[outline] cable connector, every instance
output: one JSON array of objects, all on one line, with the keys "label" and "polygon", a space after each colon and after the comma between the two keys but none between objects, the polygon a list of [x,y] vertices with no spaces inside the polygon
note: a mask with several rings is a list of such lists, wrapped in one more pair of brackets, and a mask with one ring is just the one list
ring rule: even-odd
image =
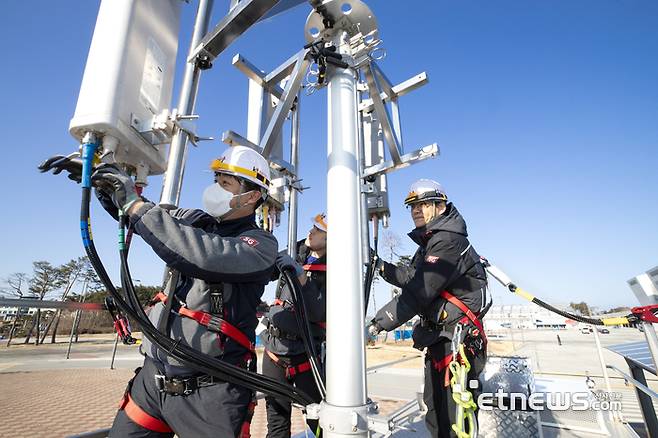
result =
[{"label": "cable connector", "polygon": [[655,314],[658,313],[658,305],[650,305],[646,306],[635,307],[631,309],[631,314],[627,317],[630,322],[637,322],[641,321],[649,323],[658,323],[658,316]]}]

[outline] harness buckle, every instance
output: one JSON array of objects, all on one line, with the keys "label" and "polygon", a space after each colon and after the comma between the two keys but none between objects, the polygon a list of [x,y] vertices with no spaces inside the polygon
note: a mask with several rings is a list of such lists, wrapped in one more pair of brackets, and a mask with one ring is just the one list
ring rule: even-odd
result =
[{"label": "harness buckle", "polygon": [[155,385],[159,392],[164,392],[164,391],[166,376],[162,375],[157,375],[157,373],[154,377]]},{"label": "harness buckle", "polygon": [[186,379],[168,378],[163,375],[154,375],[154,378],[156,386],[161,393],[165,393],[170,395],[179,396],[187,396],[193,393],[193,388],[190,387],[189,383],[191,379]]},{"label": "harness buckle", "polygon": [[206,326],[209,330],[220,333],[222,332],[223,319],[214,315],[210,315],[210,317],[208,318]]},{"label": "harness buckle", "polygon": [[210,308],[210,313],[214,315],[223,315],[224,309],[224,299],[223,295],[224,291],[224,286],[222,282],[218,284],[209,284]]},{"label": "harness buckle", "polygon": [[459,352],[460,346],[462,343],[462,330],[463,328],[461,323],[457,323],[454,330],[453,335],[451,342],[452,360],[456,360],[456,358]]}]

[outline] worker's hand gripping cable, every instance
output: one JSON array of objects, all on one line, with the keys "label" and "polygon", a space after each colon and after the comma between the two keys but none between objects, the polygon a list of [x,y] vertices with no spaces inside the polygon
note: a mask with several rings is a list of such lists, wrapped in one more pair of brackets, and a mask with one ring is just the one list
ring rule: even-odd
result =
[{"label": "worker's hand gripping cable", "polygon": [[475,416],[475,410],[478,408],[473,399],[473,394],[469,391],[468,380],[468,374],[471,368],[470,362],[465,354],[462,333],[462,324],[458,323],[455,328],[451,344],[452,354],[452,359],[448,366],[448,371],[451,375],[450,380],[450,385],[452,393],[452,397],[456,405],[455,418],[455,422],[452,426],[452,429],[458,438],[473,438],[477,437],[477,422]]},{"label": "worker's hand gripping cable", "polygon": [[[125,299],[116,289],[102,263],[95,247],[91,231],[90,216],[90,207],[93,163],[98,144],[95,134],[89,133],[84,138],[82,148],[82,168],[81,177],[82,195],[80,219],[81,234],[85,250],[96,272],[113,299],[118,308],[139,325],[145,337],[173,357],[198,372],[211,375],[255,391],[261,391],[276,397],[287,399],[304,406],[311,403],[311,398],[304,392],[261,375],[247,371],[202,353],[158,331],[148,319],[137,298],[128,267],[125,241],[120,242],[122,284],[126,295]],[[49,165],[44,166],[45,171],[59,168],[52,165],[56,160]],[[119,222],[123,228],[126,222],[125,218]],[[61,170],[69,170],[66,166]]]}]

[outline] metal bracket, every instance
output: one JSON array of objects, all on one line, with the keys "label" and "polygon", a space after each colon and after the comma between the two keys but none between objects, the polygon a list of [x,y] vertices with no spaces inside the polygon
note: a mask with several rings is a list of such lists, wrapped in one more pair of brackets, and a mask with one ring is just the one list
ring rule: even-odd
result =
[{"label": "metal bracket", "polygon": [[285,87],[283,94],[280,99],[259,144],[262,149],[262,154],[265,158],[269,158],[277,135],[279,134],[284,122],[288,115],[299,92],[303,78],[310,62],[307,58],[309,50],[305,49],[298,53],[294,67]]},{"label": "metal bracket", "polygon": [[266,75],[259,69],[252,64],[239,54],[236,54],[232,61],[232,65],[236,67],[250,79],[257,83],[278,99],[281,99],[284,91],[278,84],[283,78],[279,79],[279,81],[268,80]]},{"label": "metal bracket", "polygon": [[[429,81],[426,73],[423,72],[395,86],[391,87],[392,92],[396,98],[401,97],[428,83]],[[367,113],[374,111],[374,105],[372,99],[366,99],[359,104],[359,111]],[[385,103],[389,101],[391,97],[385,93],[381,93],[380,96]]]},{"label": "metal bracket", "polygon": [[400,161],[397,165],[394,161],[387,161],[377,165],[371,166],[365,169],[362,176],[365,178],[388,173],[395,170],[407,167],[416,162],[419,161],[437,156],[440,154],[439,146],[435,143],[429,145],[400,157]]},{"label": "metal bracket", "polygon": [[135,114],[131,114],[131,127],[136,130],[145,141],[153,146],[170,143],[176,130],[185,132],[194,146],[198,146],[196,142],[214,140],[214,137],[201,137],[196,134],[196,126],[193,120],[197,120],[199,116],[194,114],[188,115],[179,114],[177,109],[170,110],[172,111],[167,110],[145,121],[140,120]]},{"label": "metal bracket", "polygon": [[[233,131],[230,130],[223,132],[221,141],[226,144],[233,146],[239,145],[248,147],[262,154],[262,148],[240,135]],[[272,168],[293,176],[295,175],[295,169],[293,165],[286,161],[270,157],[268,160]]]},{"label": "metal bracket", "polygon": [[404,430],[413,432],[417,432],[415,429],[401,425],[404,423],[408,423],[410,418],[418,417],[419,413],[419,406],[416,400],[411,400],[403,405],[397,410],[389,415],[385,416],[376,414],[372,415],[368,415],[368,424],[370,430],[381,434],[385,437],[391,436],[396,430]]},{"label": "metal bracket", "polygon": [[[391,157],[395,165],[402,165],[401,158],[403,151],[400,128],[399,110],[396,102],[397,98],[392,90],[392,86],[388,80],[374,62],[365,65],[364,72],[377,117],[381,125],[386,142],[388,146]],[[392,105],[393,116],[392,118],[381,96],[382,92],[387,94]]]},{"label": "metal bracket", "polygon": [[214,29],[207,33],[198,46],[189,55],[187,62],[194,63],[197,58],[206,56],[211,60],[215,58],[248,29],[269,12],[280,0],[242,0],[216,25]]},{"label": "metal bracket", "polygon": [[322,400],[320,411],[320,426],[327,431],[336,434],[353,435],[366,433],[368,430],[368,405],[345,407],[332,405]]},{"label": "metal bracket", "polygon": [[291,74],[298,59],[299,53],[296,53],[276,68],[271,72],[265,76],[264,81],[268,86],[272,86],[273,84],[277,84]]}]

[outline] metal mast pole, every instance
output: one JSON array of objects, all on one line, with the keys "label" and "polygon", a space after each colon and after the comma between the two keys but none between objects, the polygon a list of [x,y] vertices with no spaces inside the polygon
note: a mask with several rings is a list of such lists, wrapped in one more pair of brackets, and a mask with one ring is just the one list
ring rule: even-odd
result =
[{"label": "metal mast pole", "polygon": [[[362,112],[358,111],[357,117],[358,125],[358,160],[360,173],[359,176],[359,191],[361,199],[360,207],[361,237],[361,253],[362,271],[366,260],[370,261],[370,248],[369,219],[367,201],[367,194],[361,176],[365,167],[365,151],[364,124]],[[362,92],[357,92],[357,105],[362,99]],[[359,78],[357,71],[357,83]],[[366,308],[363,315],[367,312]]]},{"label": "metal mast pole", "polygon": [[[290,192],[288,223],[288,254],[295,260],[296,254],[298,214],[298,191],[294,188],[295,182],[293,181]],[[290,162],[294,168],[296,177],[300,174],[299,169],[299,143],[300,121],[299,115],[300,113],[300,93],[298,93],[293,113],[292,111],[291,120],[292,127],[291,134],[291,153]]]},{"label": "metal mast pole", "polygon": [[[178,206],[187,155],[188,134],[178,128],[173,136],[170,147],[166,172],[164,176],[163,187],[159,204],[164,207],[174,208]],[[178,110],[184,115],[191,115],[194,111],[198,89],[200,72],[199,64],[195,62],[186,64],[185,70],[179,97]],[[196,16],[193,33],[188,56],[192,54],[207,32],[214,0],[200,0]]]},{"label": "metal mast pole", "polygon": [[[363,290],[360,237],[361,227],[359,207],[361,203],[358,142],[359,130],[357,112],[357,78],[353,68],[331,67],[329,72],[328,93],[328,147],[327,210],[332,222],[327,241],[327,264],[331,267],[327,272],[327,329],[327,397],[321,408],[320,421],[327,438],[349,436],[367,437],[364,320],[364,295]],[[332,38],[337,50],[345,59],[351,57],[348,32],[340,31]]]}]

